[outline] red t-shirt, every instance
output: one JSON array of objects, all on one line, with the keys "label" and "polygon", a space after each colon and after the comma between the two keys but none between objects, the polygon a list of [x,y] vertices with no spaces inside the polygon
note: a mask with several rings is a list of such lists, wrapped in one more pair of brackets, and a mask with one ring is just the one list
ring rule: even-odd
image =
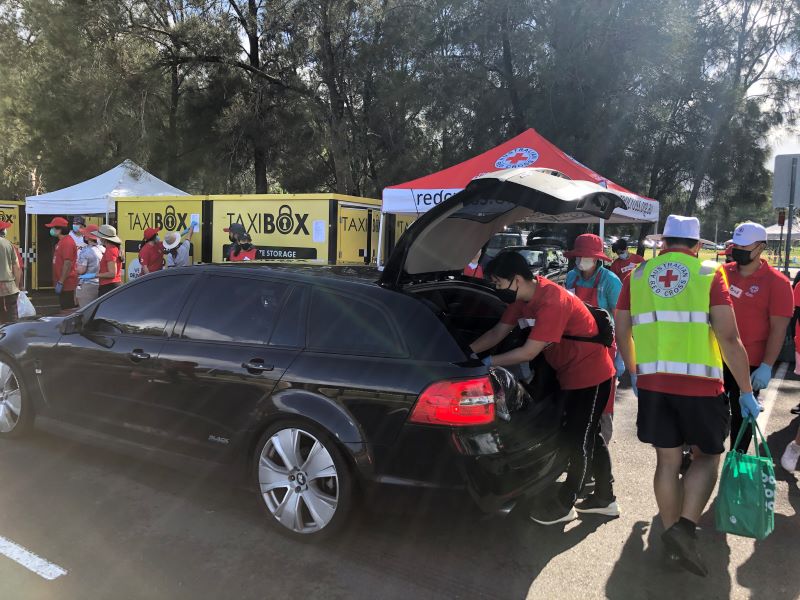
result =
[{"label": "red t-shirt", "polygon": [[232,262],[252,261],[257,259],[257,255],[258,249],[255,247],[253,247],[248,250],[240,250],[238,254],[235,253],[235,249],[232,245],[229,251],[228,260]]},{"label": "red t-shirt", "polygon": [[538,286],[531,302],[518,301],[508,306],[500,321],[508,325],[519,325],[523,328],[530,327],[529,339],[551,343],[544,351],[545,360],[555,369],[561,388],[565,390],[574,390],[595,386],[613,377],[615,370],[608,349],[601,344],[571,340],[562,340],[562,335],[592,337],[598,334],[596,321],[583,302],[560,286],[544,278],[536,276]]},{"label": "red t-shirt", "polygon": [[473,270],[468,264],[463,271],[463,274],[474,278],[483,279],[484,277],[484,272],[482,266],[478,265]]},{"label": "red t-shirt", "polygon": [[63,284],[63,291],[74,291],[77,287],[78,278],[77,273],[77,247],[75,242],[70,235],[66,235],[57,243],[53,258],[53,276],[54,286],[61,279],[63,267],[66,261],[71,261],[71,268]]},{"label": "red t-shirt", "polygon": [[139,252],[139,260],[141,265],[146,267],[150,273],[163,269],[164,259],[163,246],[161,242],[156,242],[154,245],[148,242],[143,245]]},{"label": "red t-shirt", "polygon": [[106,248],[99,264],[99,272],[102,273],[108,271],[108,262],[114,262],[116,275],[112,278],[103,278],[99,280],[100,285],[106,285],[114,283],[121,283],[121,262],[119,254],[119,249],[116,245],[109,244]]},{"label": "red t-shirt", "polygon": [[645,261],[645,259],[637,254],[629,254],[627,259],[616,258],[608,268],[623,282],[625,278],[629,277],[631,272],[641,263]]},{"label": "red t-shirt", "polygon": [[774,316],[791,318],[793,311],[793,296],[790,282],[787,277],[771,267],[763,258],[759,269],[748,277],[743,277],[739,271],[738,264],[734,262],[723,265],[727,274],[729,287],[741,339],[747,351],[750,366],[759,366],[763,361],[770,330],[770,317]]},{"label": "red t-shirt", "polygon": [[[660,374],[642,375],[638,377],[637,388],[668,394],[686,396],[709,397],[717,396],[723,393],[724,389],[722,380],[680,375]],[[713,279],[710,291],[710,306],[732,305],[727,284],[723,272],[719,271]],[[618,310],[630,311],[630,276],[624,280],[622,291],[619,297],[617,305]],[[668,252],[680,252],[691,256],[695,256],[687,250],[671,250]],[[666,250],[659,254],[665,254]]]},{"label": "red t-shirt", "polygon": [[[800,319],[798,319],[795,326],[795,341],[796,351],[800,351]],[[800,283],[794,287],[793,293],[794,303],[796,307],[800,306]]]}]

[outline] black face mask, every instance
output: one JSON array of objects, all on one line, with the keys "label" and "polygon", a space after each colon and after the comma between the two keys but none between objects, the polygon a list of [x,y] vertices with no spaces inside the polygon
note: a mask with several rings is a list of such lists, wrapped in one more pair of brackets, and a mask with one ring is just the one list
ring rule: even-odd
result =
[{"label": "black face mask", "polygon": [[731,254],[732,259],[740,266],[745,266],[751,263],[754,260],[751,256],[751,250],[733,248]]},{"label": "black face mask", "polygon": [[502,301],[508,304],[514,303],[517,299],[518,289],[511,289],[510,288],[498,289],[495,290],[495,295]]}]

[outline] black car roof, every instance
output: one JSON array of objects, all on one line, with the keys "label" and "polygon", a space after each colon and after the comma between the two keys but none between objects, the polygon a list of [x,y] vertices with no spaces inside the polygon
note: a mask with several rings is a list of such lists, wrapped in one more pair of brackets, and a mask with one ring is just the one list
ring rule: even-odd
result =
[{"label": "black car roof", "polygon": [[262,275],[271,274],[311,284],[318,283],[323,279],[326,283],[361,286],[367,288],[379,288],[377,281],[380,272],[374,267],[355,265],[351,266],[337,265],[317,265],[301,264],[237,262],[228,262],[224,263],[212,263],[200,264],[179,268],[173,268],[162,271],[163,274],[186,272],[225,273],[229,274],[233,272],[258,276]]}]

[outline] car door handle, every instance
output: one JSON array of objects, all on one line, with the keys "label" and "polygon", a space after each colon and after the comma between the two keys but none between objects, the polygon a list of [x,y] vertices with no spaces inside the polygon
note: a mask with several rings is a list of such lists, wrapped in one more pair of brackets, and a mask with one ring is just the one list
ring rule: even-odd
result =
[{"label": "car door handle", "polygon": [[251,372],[256,372],[258,373],[272,371],[274,370],[274,366],[270,365],[266,365],[262,360],[258,359],[254,359],[248,362],[243,362],[241,366],[245,369]]},{"label": "car door handle", "polygon": [[136,362],[149,359],[151,357],[150,354],[138,349],[131,351],[129,355],[130,359]]}]

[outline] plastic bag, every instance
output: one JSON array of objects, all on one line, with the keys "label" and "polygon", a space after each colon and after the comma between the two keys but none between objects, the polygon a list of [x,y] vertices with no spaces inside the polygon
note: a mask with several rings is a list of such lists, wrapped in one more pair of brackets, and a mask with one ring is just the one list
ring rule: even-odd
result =
[{"label": "plastic bag", "polygon": [[[715,510],[715,523],[718,531],[760,540],[766,538],[774,529],[775,478],[772,458],[763,435],[754,419],[750,418],[743,422],[733,448],[737,446],[747,426],[752,425],[755,432],[755,456],[735,451],[731,451],[726,454],[721,476]],[[762,450],[766,456],[760,455]]]},{"label": "plastic bag", "polygon": [[32,317],[36,316],[36,311],[34,306],[31,301],[28,297],[26,291],[20,291],[18,297],[18,317],[21,318],[28,317]]}]

